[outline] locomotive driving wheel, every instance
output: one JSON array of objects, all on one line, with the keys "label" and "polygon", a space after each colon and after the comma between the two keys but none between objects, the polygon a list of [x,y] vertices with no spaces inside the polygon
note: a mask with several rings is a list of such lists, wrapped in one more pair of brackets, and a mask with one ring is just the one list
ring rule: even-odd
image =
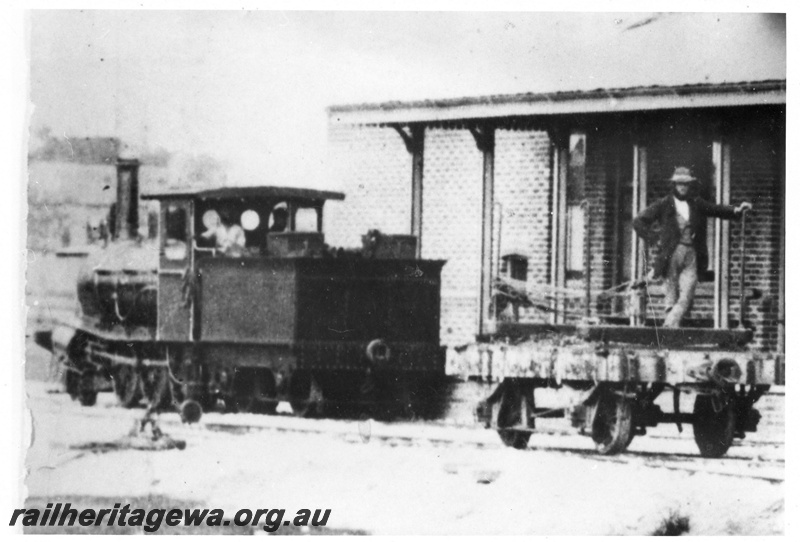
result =
[{"label": "locomotive driving wheel", "polygon": [[126,408],[131,408],[137,405],[142,397],[142,389],[138,372],[133,365],[125,364],[120,364],[114,369],[113,378],[113,387],[121,405]]},{"label": "locomotive driving wheel", "polygon": [[631,400],[624,396],[608,391],[600,396],[596,405],[591,428],[591,435],[596,445],[596,450],[603,455],[611,455],[619,453],[625,450],[632,440],[633,432]]},{"label": "locomotive driving wheel", "polygon": [[734,404],[732,400],[724,395],[719,396],[707,395],[698,395],[695,400],[693,414],[694,412],[693,429],[695,442],[698,446],[701,456],[709,458],[719,458],[727,452],[732,443],[735,431],[736,419]]},{"label": "locomotive driving wheel", "polygon": [[290,405],[295,416],[302,417],[307,417],[322,416],[324,412],[324,398],[322,389],[317,380],[312,374],[306,371],[297,371],[291,376],[290,387]]},{"label": "locomotive driving wheel", "polygon": [[528,407],[533,408],[533,388],[512,380],[507,380],[502,383],[503,389],[497,419],[498,434],[504,445],[517,449],[526,449],[532,433],[509,428],[516,426],[532,427],[534,420],[523,420],[527,415]]}]

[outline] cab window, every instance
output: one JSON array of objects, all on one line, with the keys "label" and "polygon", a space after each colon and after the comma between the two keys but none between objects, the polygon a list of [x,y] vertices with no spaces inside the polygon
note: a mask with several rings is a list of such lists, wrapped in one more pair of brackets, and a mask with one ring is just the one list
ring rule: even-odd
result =
[{"label": "cab window", "polygon": [[300,232],[317,232],[318,228],[318,210],[314,208],[306,208],[298,208],[295,215],[295,231]]},{"label": "cab window", "polygon": [[169,260],[182,260],[186,259],[188,253],[187,234],[187,209],[177,204],[168,204],[164,215],[165,221],[164,257]]}]

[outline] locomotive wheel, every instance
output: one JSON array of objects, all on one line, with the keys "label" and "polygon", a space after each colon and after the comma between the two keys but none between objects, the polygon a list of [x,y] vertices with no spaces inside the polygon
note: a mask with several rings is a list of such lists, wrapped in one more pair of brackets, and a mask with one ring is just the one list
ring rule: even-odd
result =
[{"label": "locomotive wheel", "polygon": [[715,408],[715,402],[713,397],[709,395],[698,395],[695,400],[694,407],[694,417],[693,426],[694,438],[702,457],[713,458],[719,458],[727,452],[732,443],[735,431],[736,419],[733,401],[728,401],[724,404]]},{"label": "locomotive wheel", "polygon": [[302,417],[307,417],[322,416],[324,411],[324,399],[322,389],[316,379],[310,373],[304,372],[296,372],[291,376],[290,389],[290,405],[295,416]]},{"label": "locomotive wheel", "polygon": [[533,390],[524,390],[518,383],[511,381],[506,381],[502,384],[504,388],[500,402],[497,422],[498,428],[498,433],[502,442],[507,446],[517,449],[523,449],[527,448],[531,434],[527,432],[505,429],[503,428],[523,425],[523,403],[526,399],[526,394],[530,391],[530,404],[533,404]]},{"label": "locomotive wheel", "polygon": [[126,408],[131,408],[137,405],[142,397],[142,393],[139,374],[134,366],[125,364],[121,364],[116,367],[114,371],[113,382],[114,391],[118,398],[121,405]]},{"label": "locomotive wheel", "polygon": [[66,390],[72,400],[78,400],[82,406],[94,406],[96,402],[98,392],[94,388],[94,374],[89,371],[80,373],[75,370],[68,370],[65,377]]},{"label": "locomotive wheel", "polygon": [[233,402],[237,412],[245,412],[265,414],[275,414],[277,407],[276,390],[274,378],[269,370],[241,370],[237,374],[234,384],[234,393]]},{"label": "locomotive wheel", "polygon": [[77,377],[77,398],[82,406],[94,406],[96,403],[98,392],[94,386],[94,373],[87,371]]},{"label": "locomotive wheel", "polygon": [[148,408],[153,409],[167,408],[171,405],[170,380],[167,367],[156,366],[143,368],[141,375],[142,390],[148,404]]},{"label": "locomotive wheel", "polygon": [[79,390],[80,374],[72,369],[67,369],[65,376],[65,390],[69,395],[72,400],[76,400],[79,395]]},{"label": "locomotive wheel", "polygon": [[603,455],[611,455],[619,453],[625,450],[632,440],[633,430],[631,400],[608,393],[600,397],[596,406],[596,410],[592,424],[591,435],[596,445],[596,450]]},{"label": "locomotive wheel", "polygon": [[199,421],[203,412],[202,406],[196,401],[190,399],[182,402],[178,408],[182,423],[192,424]]}]

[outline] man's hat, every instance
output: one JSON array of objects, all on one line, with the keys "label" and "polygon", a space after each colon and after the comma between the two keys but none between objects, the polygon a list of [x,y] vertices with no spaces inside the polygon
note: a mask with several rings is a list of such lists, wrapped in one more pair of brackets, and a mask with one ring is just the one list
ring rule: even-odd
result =
[{"label": "man's hat", "polygon": [[671,182],[684,183],[697,181],[696,177],[693,176],[691,170],[686,167],[676,167],[674,171],[673,176],[669,179]]}]

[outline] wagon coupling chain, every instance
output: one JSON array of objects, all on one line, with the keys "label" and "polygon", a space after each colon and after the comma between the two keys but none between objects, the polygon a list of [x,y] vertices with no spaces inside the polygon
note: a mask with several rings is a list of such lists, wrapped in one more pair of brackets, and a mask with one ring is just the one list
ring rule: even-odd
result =
[{"label": "wagon coupling chain", "polygon": [[167,367],[168,369],[168,375],[171,382],[175,384],[182,385],[186,382],[183,380],[178,379],[174,374],[169,364]]}]

